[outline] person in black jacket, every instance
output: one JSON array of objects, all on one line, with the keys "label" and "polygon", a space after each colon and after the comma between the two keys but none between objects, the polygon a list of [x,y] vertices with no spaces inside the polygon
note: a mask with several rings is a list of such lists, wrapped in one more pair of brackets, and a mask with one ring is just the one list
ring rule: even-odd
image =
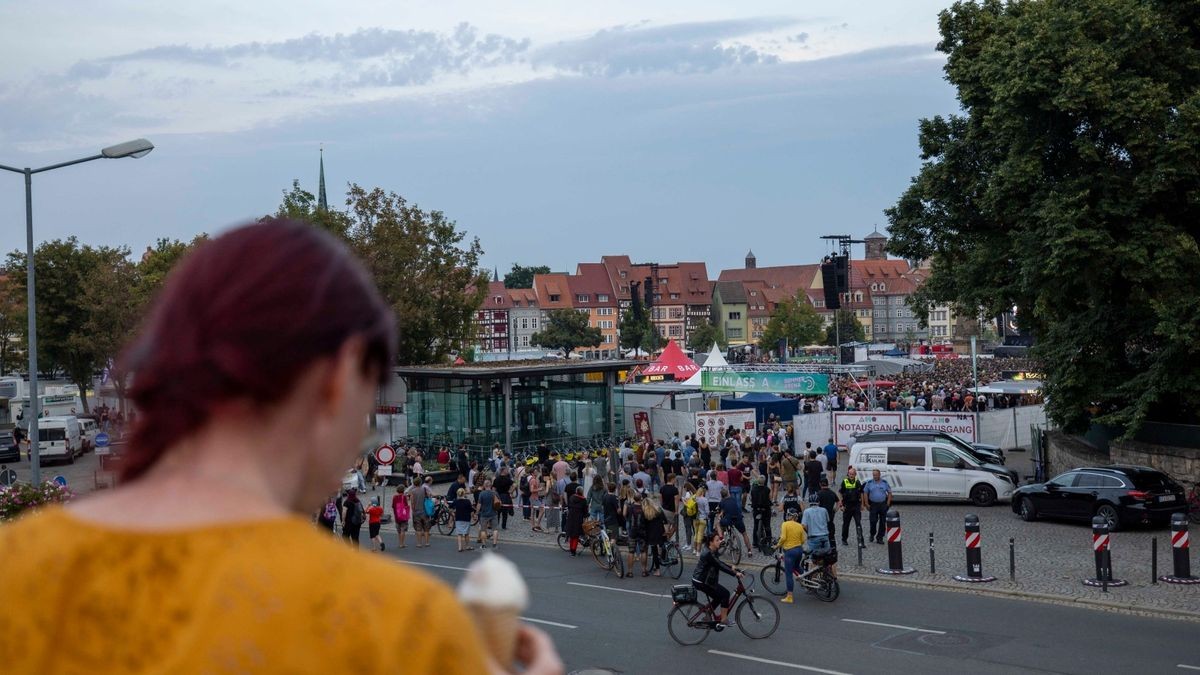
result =
[{"label": "person in black jacket", "polygon": [[754,479],[753,485],[750,490],[750,499],[754,522],[754,545],[761,549],[764,544],[769,544],[773,536],[771,521],[772,509],[772,502],[770,496],[770,490],[763,476],[759,476]]},{"label": "person in black jacket", "polygon": [[716,630],[722,630],[725,626],[731,602],[731,595],[729,590],[719,584],[719,576],[721,572],[741,578],[744,574],[720,560],[718,550],[723,540],[722,534],[716,531],[704,535],[702,542],[703,549],[692,576],[692,584],[698,590],[706,594],[720,609]]}]

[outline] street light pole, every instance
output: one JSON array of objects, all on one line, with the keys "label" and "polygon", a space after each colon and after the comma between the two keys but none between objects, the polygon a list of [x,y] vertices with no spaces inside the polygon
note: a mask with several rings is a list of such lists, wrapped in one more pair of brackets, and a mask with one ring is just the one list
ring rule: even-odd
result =
[{"label": "street light pole", "polygon": [[[30,417],[28,421],[28,439],[30,443],[31,481],[34,485],[41,485],[40,446],[38,422],[41,412],[40,395],[38,390],[37,371],[36,290],[32,210],[32,175],[98,159],[130,157],[139,159],[154,149],[154,145],[146,139],[137,139],[102,149],[99,154],[35,169],[27,167],[22,169],[0,164],[0,169],[22,174],[25,182],[27,253],[27,277],[28,353]],[[81,394],[86,397],[86,388]]]}]

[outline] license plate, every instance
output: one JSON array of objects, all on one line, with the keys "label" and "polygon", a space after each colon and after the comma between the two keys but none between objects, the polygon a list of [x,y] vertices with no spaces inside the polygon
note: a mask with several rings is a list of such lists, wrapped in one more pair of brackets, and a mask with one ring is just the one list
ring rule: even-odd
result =
[{"label": "license plate", "polygon": [[1176,500],[1176,495],[1165,495],[1159,497],[1158,500],[1160,502],[1172,502]]}]

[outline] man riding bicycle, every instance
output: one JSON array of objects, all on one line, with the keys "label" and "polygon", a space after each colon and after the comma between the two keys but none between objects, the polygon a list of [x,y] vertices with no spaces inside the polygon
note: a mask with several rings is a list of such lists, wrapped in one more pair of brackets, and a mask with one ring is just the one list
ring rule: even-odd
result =
[{"label": "man riding bicycle", "polygon": [[723,535],[718,532],[704,534],[702,540],[703,548],[692,577],[692,584],[699,591],[704,593],[710,600],[720,608],[717,624],[714,629],[720,631],[727,625],[726,621],[732,598],[729,590],[719,584],[719,576],[721,572],[741,578],[744,574],[720,560],[718,550],[723,540]]},{"label": "man riding bicycle", "polygon": [[721,493],[719,530],[727,536],[730,534],[730,528],[736,529],[743,539],[748,558],[752,558],[753,554],[749,537],[747,533],[740,504],[737,498],[732,497],[728,489],[723,489]]}]

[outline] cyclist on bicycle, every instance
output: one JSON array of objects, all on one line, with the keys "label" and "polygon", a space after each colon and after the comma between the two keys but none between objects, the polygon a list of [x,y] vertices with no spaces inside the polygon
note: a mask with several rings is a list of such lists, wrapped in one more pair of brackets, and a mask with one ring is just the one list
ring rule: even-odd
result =
[{"label": "cyclist on bicycle", "polygon": [[737,530],[744,542],[748,558],[752,558],[753,554],[749,537],[746,531],[743,514],[738,498],[731,495],[728,489],[723,489],[721,493],[720,512],[720,519],[719,523],[721,531],[728,534],[731,527]]},{"label": "cyclist on bicycle", "polygon": [[732,598],[729,590],[719,584],[719,576],[721,572],[741,578],[744,574],[720,560],[718,550],[724,538],[719,532],[704,534],[702,541],[703,548],[692,577],[692,584],[698,591],[702,592],[716,605],[720,608],[717,625],[713,628],[719,631],[725,627]]}]

